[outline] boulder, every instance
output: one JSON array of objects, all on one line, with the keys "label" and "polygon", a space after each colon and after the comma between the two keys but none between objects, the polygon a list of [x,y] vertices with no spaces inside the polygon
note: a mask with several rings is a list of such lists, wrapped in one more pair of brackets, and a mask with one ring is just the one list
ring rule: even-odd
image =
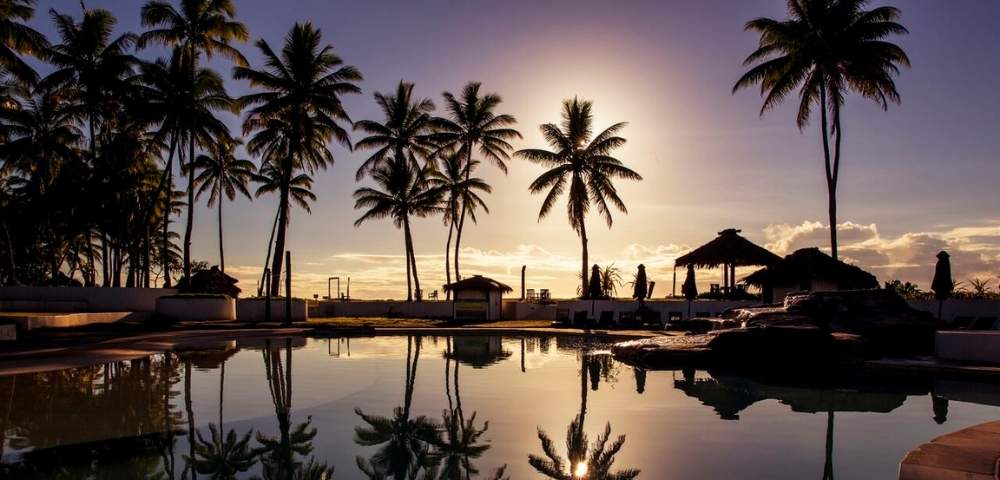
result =
[{"label": "boulder", "polygon": [[741,367],[746,366],[771,366],[788,370],[851,362],[855,361],[863,340],[858,335],[834,334],[818,327],[805,325],[791,326],[779,326],[775,325],[712,331],[700,334],[673,336],[664,336],[618,343],[612,347],[612,352],[618,360],[634,365],[650,368],[668,368],[682,366],[704,367],[717,366]]}]

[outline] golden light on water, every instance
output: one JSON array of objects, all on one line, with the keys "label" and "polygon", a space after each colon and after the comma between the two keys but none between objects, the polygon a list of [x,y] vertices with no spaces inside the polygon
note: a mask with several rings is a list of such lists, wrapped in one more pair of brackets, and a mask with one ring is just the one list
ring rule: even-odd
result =
[{"label": "golden light on water", "polygon": [[578,462],[573,472],[573,476],[577,478],[581,478],[585,477],[588,471],[588,467],[586,462]]}]

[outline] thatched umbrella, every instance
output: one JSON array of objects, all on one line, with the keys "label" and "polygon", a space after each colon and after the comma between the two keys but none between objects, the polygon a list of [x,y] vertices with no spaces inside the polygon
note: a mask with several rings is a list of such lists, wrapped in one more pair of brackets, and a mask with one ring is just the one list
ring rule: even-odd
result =
[{"label": "thatched umbrella", "polygon": [[950,256],[947,252],[942,251],[937,254],[938,260],[936,266],[931,288],[934,292],[936,297],[939,302],[939,311],[938,319],[941,319],[944,301],[951,297],[954,288],[954,284],[951,273]]},{"label": "thatched umbrella", "polygon": [[687,274],[683,285],[682,286],[682,293],[688,302],[688,317],[690,320],[691,312],[691,302],[697,297],[698,293],[695,278],[694,265],[688,265],[687,270]]},{"label": "thatched umbrella", "polygon": [[811,290],[814,283],[820,281],[834,283],[839,290],[876,289],[880,286],[876,277],[860,268],[835,259],[815,247],[799,249],[788,255],[780,262],[754,272],[743,278],[746,284],[760,288],[766,301],[771,295],[775,286],[790,286],[803,290]]},{"label": "thatched umbrella", "polygon": [[738,234],[742,231],[730,228],[719,232],[718,237],[675,260],[675,266],[693,266],[697,268],[710,268],[723,267],[723,283],[724,291],[730,291],[735,284],[735,268],[743,266],[767,266],[780,262],[781,258],[768,250],[753,243]]},{"label": "thatched umbrella", "polygon": [[644,265],[640,264],[635,277],[633,294],[632,297],[640,301],[640,302],[647,298],[647,279]]}]

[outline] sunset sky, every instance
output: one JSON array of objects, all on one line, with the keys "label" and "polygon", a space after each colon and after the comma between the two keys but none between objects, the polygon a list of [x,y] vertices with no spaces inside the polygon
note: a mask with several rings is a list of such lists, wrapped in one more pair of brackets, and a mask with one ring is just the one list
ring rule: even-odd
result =
[{"label": "sunset sky", "polygon": [[[416,93],[441,105],[441,95],[474,80],[504,97],[500,111],[514,115],[525,138],[515,148],[545,147],[537,125],[559,120],[561,100],[576,95],[594,102],[596,129],[626,120],[628,144],[615,155],[646,178],[640,183],[618,183],[630,213],[617,215],[610,231],[596,215],[588,218],[591,261],[621,267],[628,282],[638,263],[645,263],[657,297],[669,293],[672,259],[729,227],[741,228],[746,236],[782,255],[804,246],[827,247],[826,198],[818,125],[799,132],[794,123],[794,101],[759,118],[760,99],[756,91],[730,92],[758,38],[741,27],[754,16],[785,17],[784,0],[702,0],[630,2],[548,1],[428,1],[236,0],[239,19],[248,25],[253,39],[263,38],[277,48],[294,21],[313,21],[343,59],[363,72],[362,94],[343,98],[351,118],[381,120],[371,93],[391,90],[401,78],[416,84]],[[850,97],[844,115],[845,146],[840,188],[841,256],[874,272],[880,281],[899,278],[929,287],[935,253],[949,249],[957,279],[992,278],[995,288],[1000,270],[1000,161],[1000,91],[997,87],[1000,1],[896,0],[910,35],[893,39],[910,55],[913,66],[897,80],[903,101],[886,112],[861,98]],[[354,172],[369,152],[350,152],[335,146],[336,165],[315,175],[313,214],[293,211],[288,240],[293,257],[294,295],[326,294],[326,277],[337,275],[352,278],[352,297],[404,298],[403,235],[388,221],[352,227],[360,212],[353,210]],[[555,296],[574,295],[581,244],[564,217],[565,202],[546,221],[536,221],[542,197],[529,195],[527,185],[543,170],[526,162],[512,159],[508,176],[487,165],[478,173],[495,187],[487,201],[491,211],[463,235],[463,274],[483,273],[518,288],[520,265],[528,265],[528,288],[550,288]],[[277,196],[226,203],[227,271],[241,279],[244,292],[252,291],[262,266]],[[446,230],[439,218],[417,219],[414,234],[422,284],[428,292],[443,285]],[[218,262],[216,216],[201,203],[196,213],[194,259]],[[86,0],[87,8],[106,8],[118,15],[120,31],[139,31],[139,0]],[[77,0],[41,0],[31,25],[58,41],[46,12],[51,8],[80,16]],[[259,52],[249,43],[240,47],[253,66],[260,66]],[[231,95],[248,92],[247,83],[229,80]],[[701,284],[720,281],[718,271],[699,273]],[[212,64],[228,76],[231,65],[216,58]],[[160,52],[152,48],[139,55],[148,59]],[[239,119],[232,115],[228,122],[238,133]]]}]

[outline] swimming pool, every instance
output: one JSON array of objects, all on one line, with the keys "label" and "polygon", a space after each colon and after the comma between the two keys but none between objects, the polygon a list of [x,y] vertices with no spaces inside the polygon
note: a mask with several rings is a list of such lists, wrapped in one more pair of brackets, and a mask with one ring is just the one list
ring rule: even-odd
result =
[{"label": "swimming pool", "polygon": [[[409,478],[495,478],[499,471],[508,478],[603,478],[611,474],[653,479],[724,478],[800,479],[805,478],[872,479],[895,478],[899,461],[908,450],[941,434],[1000,417],[1000,388],[994,385],[931,379],[894,380],[861,378],[829,384],[707,371],[645,371],[614,361],[601,341],[574,337],[397,337],[361,338],[250,338],[213,342],[139,359],[49,372],[0,377],[1,477],[11,478],[330,478]],[[196,430],[194,443],[185,432]]]}]

